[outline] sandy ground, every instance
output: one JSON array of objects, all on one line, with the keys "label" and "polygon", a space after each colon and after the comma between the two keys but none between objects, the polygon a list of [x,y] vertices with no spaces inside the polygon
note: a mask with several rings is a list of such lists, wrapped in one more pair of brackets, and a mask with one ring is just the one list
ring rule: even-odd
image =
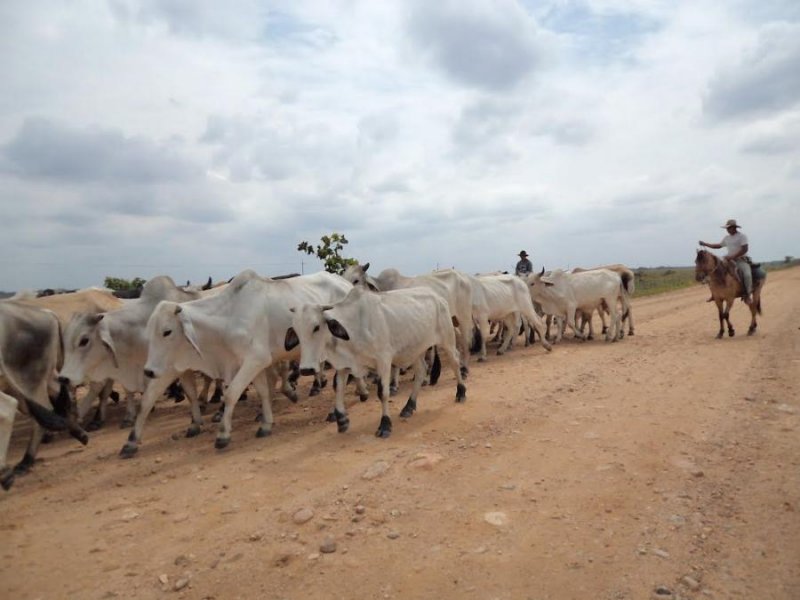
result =
[{"label": "sandy ground", "polygon": [[[180,436],[188,423],[187,405],[164,403],[157,407],[135,460],[116,458],[126,436],[113,422],[84,447],[62,438],[43,448],[33,472],[0,497],[0,595],[4,598],[193,598],[360,599],[419,598],[499,599],[800,598],[800,268],[770,274],[763,296],[764,315],[755,337],[745,337],[749,316],[741,304],[733,310],[738,336],[717,341],[716,313],[703,286],[634,302],[637,334],[615,344],[566,340],[549,355],[539,345],[472,365],[466,405],[454,404],[455,381],[449,372],[435,388],[422,390],[417,414],[407,421],[396,417],[391,439],[374,438],[380,414],[375,400],[360,405],[350,393],[351,431],[342,435],[323,420],[332,403],[332,390],[294,405],[278,400],[274,436],[256,440],[253,400],[237,409],[232,445],[224,452],[213,450],[214,428],[192,440]],[[397,415],[410,386],[405,383],[391,407]],[[11,460],[20,458],[24,443],[19,431],[12,449]],[[336,544],[333,553],[320,552],[327,538]]]}]

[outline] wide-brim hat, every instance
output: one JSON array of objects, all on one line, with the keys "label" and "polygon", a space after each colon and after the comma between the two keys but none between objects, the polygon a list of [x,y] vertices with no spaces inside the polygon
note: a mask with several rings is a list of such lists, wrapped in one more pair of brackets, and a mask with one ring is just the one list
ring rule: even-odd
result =
[{"label": "wide-brim hat", "polygon": [[738,228],[736,229],[740,228],[740,227],[735,219],[729,219],[724,226],[722,226],[723,229],[727,229],[731,227]]},{"label": "wide-brim hat", "polygon": [[519,254],[517,255],[524,258],[528,256],[527,252],[525,250],[521,250]]}]

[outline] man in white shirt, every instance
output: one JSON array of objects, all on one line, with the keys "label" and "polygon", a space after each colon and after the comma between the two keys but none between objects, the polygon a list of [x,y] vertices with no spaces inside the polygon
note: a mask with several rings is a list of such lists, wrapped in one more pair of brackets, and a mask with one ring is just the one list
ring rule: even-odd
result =
[{"label": "man in white shirt", "polygon": [[750,266],[746,256],[749,249],[748,239],[746,235],[738,230],[740,228],[735,219],[730,219],[723,227],[729,233],[717,244],[699,241],[699,244],[708,248],[717,249],[726,248],[727,254],[724,259],[735,263],[737,267],[745,289],[745,303],[750,304],[752,299],[752,274]]}]

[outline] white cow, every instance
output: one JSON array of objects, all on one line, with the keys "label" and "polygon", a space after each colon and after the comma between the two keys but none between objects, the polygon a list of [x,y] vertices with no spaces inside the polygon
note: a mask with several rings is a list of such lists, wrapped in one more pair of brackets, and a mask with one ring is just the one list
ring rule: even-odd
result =
[{"label": "white cow", "polygon": [[284,350],[284,339],[292,319],[291,307],[307,303],[325,303],[339,301],[353,286],[340,276],[324,272],[280,280],[262,278],[250,269],[236,276],[226,288],[217,295],[178,305],[173,302],[161,302],[153,313],[147,326],[148,350],[144,373],[152,380],[142,402],[142,407],[128,441],[121,451],[123,458],[136,454],[147,416],[156,398],[175,375],[192,369],[216,379],[222,379],[227,385],[223,395],[224,411],[215,445],[220,450],[230,443],[234,406],[242,392],[252,381],[262,400],[262,421],[257,433],[258,438],[270,435],[273,424],[271,401],[272,391],[277,375],[275,368],[281,361],[299,358],[299,350],[288,351]]},{"label": "white cow", "polygon": [[[146,324],[151,314],[160,301],[167,300],[182,302],[198,298],[201,292],[181,290],[168,276],[160,276],[147,281],[139,298],[126,301],[122,308],[107,313],[75,315],[66,328],[64,335],[65,359],[59,374],[59,381],[68,385],[76,385],[86,382],[102,382],[112,378],[128,392],[128,411],[122,426],[131,426],[135,417],[135,407],[131,394],[145,391],[148,384],[143,372],[147,354]],[[196,388],[193,375],[187,374],[180,379],[191,403],[192,423],[187,432],[187,436],[197,435],[201,430],[202,418],[197,400]],[[88,395],[78,403],[79,418],[86,414],[89,400]]]},{"label": "white cow", "polygon": [[[52,312],[12,301],[0,301],[0,485],[7,490],[13,483],[14,475],[27,472],[33,464],[43,435],[42,427],[52,430],[67,430],[83,444],[88,443],[88,435],[71,419],[69,393],[65,386],[57,387],[55,377],[60,357],[60,327],[57,318]],[[7,453],[13,426],[15,412],[18,407],[27,411],[34,419],[30,440],[23,459],[13,470],[6,467]],[[59,414],[55,414],[49,409],[54,405]]]},{"label": "white cow", "polygon": [[430,347],[437,347],[436,359],[431,374],[431,384],[436,383],[441,368],[437,364],[440,354],[453,370],[457,380],[456,402],[465,402],[466,394],[448,305],[440,295],[427,288],[419,287],[376,293],[355,286],[343,301],[333,305],[306,304],[295,309],[291,330],[287,331],[285,348],[293,348],[299,344],[301,349],[301,370],[317,370],[320,363],[326,360],[336,368],[338,381],[335,414],[340,432],[347,429],[348,420],[341,391],[348,372],[362,378],[370,368],[378,373],[379,380],[378,395],[382,405],[382,416],[376,436],[384,438],[391,434],[392,424],[388,412],[388,385],[393,367],[414,367],[414,387],[408,401],[400,413],[401,417],[410,417],[416,409],[416,399],[427,369],[424,357]]},{"label": "white cow", "polygon": [[[634,335],[634,325],[633,312],[630,305],[630,299],[632,298],[635,288],[635,273],[629,268],[622,264],[612,264],[591,268],[583,268],[577,267],[571,270],[572,273],[584,272],[593,270],[604,269],[616,272],[620,275],[628,301],[627,310],[623,312],[622,321],[628,321],[628,335]],[[608,330],[605,322],[605,310],[598,310],[603,326],[603,334]],[[590,328],[591,330],[591,315],[588,315]],[[583,330],[583,323],[580,329]]]},{"label": "white cow", "polygon": [[[628,306],[628,300],[620,276],[615,272],[601,269],[571,274],[557,269],[545,275],[544,269],[538,274],[530,274],[526,277],[532,299],[540,304],[545,312],[559,318],[563,318],[579,339],[586,339],[585,334],[576,327],[575,320],[576,311],[591,312],[605,304],[611,316],[611,323],[606,335],[606,341],[616,341],[621,328],[621,315],[618,308],[618,301],[622,302],[623,312]],[[557,337],[560,341],[562,332],[561,327]]]},{"label": "white cow", "polygon": [[480,346],[480,361],[486,361],[486,342],[490,336],[490,321],[501,321],[505,326],[504,338],[497,352],[498,356],[504,354],[518,329],[520,317],[538,332],[544,348],[551,351],[551,345],[546,341],[544,323],[536,313],[529,293],[521,278],[506,274],[493,275],[468,276],[472,287],[473,316],[479,336]]},{"label": "white cow", "polygon": [[462,374],[465,378],[468,372],[469,350],[473,327],[472,314],[472,288],[468,276],[453,269],[444,269],[428,274],[411,277],[404,276],[394,268],[385,269],[376,277],[367,275],[370,262],[363,265],[349,265],[342,275],[355,286],[367,287],[379,291],[386,291],[416,287],[425,287],[439,294],[447,303],[453,324],[457,329],[457,344],[460,354]]}]

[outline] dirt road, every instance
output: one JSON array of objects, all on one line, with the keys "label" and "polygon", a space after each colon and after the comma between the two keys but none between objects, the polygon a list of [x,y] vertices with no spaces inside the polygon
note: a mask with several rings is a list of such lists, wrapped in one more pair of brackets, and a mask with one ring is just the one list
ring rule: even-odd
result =
[{"label": "dirt road", "polygon": [[[472,366],[466,405],[455,405],[452,374],[420,395],[418,412],[406,422],[395,416],[393,436],[385,441],[372,437],[380,416],[376,402],[350,405],[351,430],[343,436],[323,420],[332,403],[331,390],[293,406],[279,399],[272,438],[255,439],[255,402],[237,408],[232,445],[223,453],[213,449],[213,429],[193,440],[180,437],[189,420],[186,404],[161,404],[153,416],[138,457],[127,461],[116,458],[126,434],[113,426],[94,435],[86,449],[65,438],[43,448],[34,470],[0,498],[0,592],[3,598],[417,599],[585,599],[699,598],[800,599],[800,268],[770,274],[763,296],[764,315],[755,337],[745,337],[749,316],[741,304],[733,312],[738,336],[716,341],[717,318],[704,286],[634,302],[637,334],[618,343],[564,341],[549,355],[538,345]],[[403,406],[409,388],[406,383],[392,405],[394,416]],[[16,461],[24,449],[18,435],[10,456]]]}]

